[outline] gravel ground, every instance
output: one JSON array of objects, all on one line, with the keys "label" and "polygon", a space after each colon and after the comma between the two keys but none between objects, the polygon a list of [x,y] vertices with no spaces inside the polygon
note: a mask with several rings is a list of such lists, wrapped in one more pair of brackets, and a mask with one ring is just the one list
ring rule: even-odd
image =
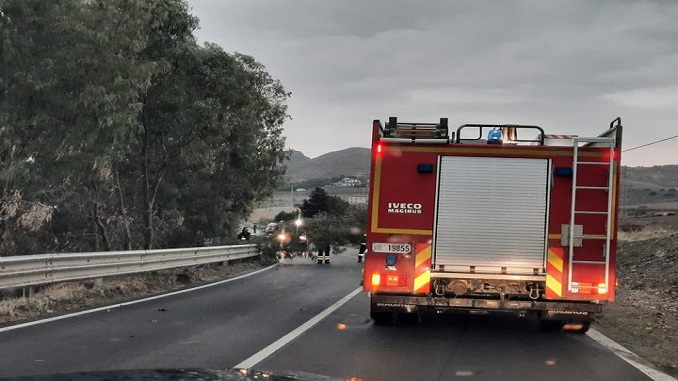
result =
[{"label": "gravel ground", "polygon": [[595,327],[609,337],[618,342],[672,376],[678,377],[678,311],[678,233],[673,233],[661,238],[653,238],[620,243],[618,253],[618,270],[619,284],[615,302],[604,307],[603,314],[598,318]]}]

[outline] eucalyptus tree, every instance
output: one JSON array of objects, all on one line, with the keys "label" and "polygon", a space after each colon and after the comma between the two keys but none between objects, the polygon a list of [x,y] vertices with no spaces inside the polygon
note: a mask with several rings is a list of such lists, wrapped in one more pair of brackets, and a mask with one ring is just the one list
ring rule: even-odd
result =
[{"label": "eucalyptus tree", "polygon": [[284,167],[280,165],[285,156],[282,126],[287,117],[286,101],[290,94],[253,57],[227,53],[215,45],[198,46],[193,33],[199,23],[182,0],[0,0],[0,223],[0,250],[5,253],[24,253],[51,250],[104,250],[191,244],[205,244],[228,235],[237,221],[248,213],[254,201],[264,198],[279,182]]}]

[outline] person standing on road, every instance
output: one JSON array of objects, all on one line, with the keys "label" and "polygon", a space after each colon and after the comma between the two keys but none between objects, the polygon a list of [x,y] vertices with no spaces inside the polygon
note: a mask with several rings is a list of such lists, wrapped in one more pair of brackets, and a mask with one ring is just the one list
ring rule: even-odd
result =
[{"label": "person standing on road", "polygon": [[313,245],[317,251],[317,256],[316,258],[317,264],[324,264],[322,263],[329,264],[330,262],[330,257],[331,243],[329,239],[325,237],[318,237],[317,239],[313,239],[312,242]]},{"label": "person standing on road", "polygon": [[365,253],[366,253],[367,249],[367,241],[366,234],[363,234],[363,237],[360,243],[358,254],[358,261],[359,263],[363,261]]},{"label": "person standing on road", "polygon": [[317,264],[322,264],[323,262],[326,264],[330,264],[330,256],[331,246],[328,244],[324,245],[317,245],[318,249]]}]

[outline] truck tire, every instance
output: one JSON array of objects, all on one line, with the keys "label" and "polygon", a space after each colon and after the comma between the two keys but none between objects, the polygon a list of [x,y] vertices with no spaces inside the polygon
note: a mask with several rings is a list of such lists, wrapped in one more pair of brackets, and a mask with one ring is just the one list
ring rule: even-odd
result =
[{"label": "truck tire", "polygon": [[384,325],[393,323],[394,318],[394,314],[393,313],[385,312],[372,312],[371,311],[370,316],[373,321],[375,325]]},{"label": "truck tire", "polygon": [[395,318],[395,314],[391,312],[375,311],[374,305],[370,302],[370,317],[373,321],[375,325],[381,325],[392,324]]},{"label": "truck tire", "polygon": [[411,325],[416,325],[421,323],[422,319],[420,314],[416,313],[398,313],[396,316],[396,320],[398,324]]},{"label": "truck tire", "polygon": [[564,322],[559,320],[547,320],[541,319],[539,322],[539,327],[541,331],[548,332],[559,332],[563,329]]}]

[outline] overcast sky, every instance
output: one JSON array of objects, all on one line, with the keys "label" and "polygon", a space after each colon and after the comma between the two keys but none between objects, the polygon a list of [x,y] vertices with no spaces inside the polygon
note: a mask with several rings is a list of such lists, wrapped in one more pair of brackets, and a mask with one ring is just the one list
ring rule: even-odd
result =
[{"label": "overcast sky", "polygon": [[[229,0],[187,0],[194,13],[200,20],[199,40],[216,43],[229,52],[235,51],[253,56],[292,93],[288,108],[292,118],[284,127],[288,146],[311,157],[354,146],[369,147],[372,120],[396,116],[404,122],[435,122],[447,116],[452,127],[466,123],[512,123],[541,125],[547,133],[595,136],[604,131],[613,118],[621,115],[625,131],[624,149],[678,135],[678,1],[593,0],[589,1],[483,1],[307,0],[291,1]],[[678,164],[678,138],[623,154],[623,164],[634,166]]]}]

